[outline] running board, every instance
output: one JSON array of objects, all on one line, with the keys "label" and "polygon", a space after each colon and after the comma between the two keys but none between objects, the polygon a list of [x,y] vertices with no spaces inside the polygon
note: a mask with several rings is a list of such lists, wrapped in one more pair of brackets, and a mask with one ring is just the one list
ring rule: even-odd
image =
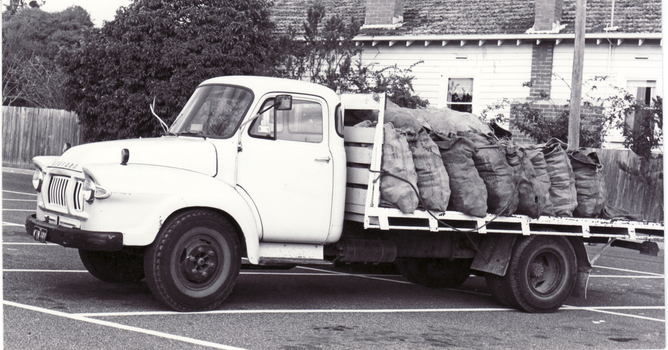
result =
[{"label": "running board", "polygon": [[285,266],[308,265],[325,265],[330,266],[335,265],[333,261],[324,260],[316,259],[308,259],[286,258],[269,258],[261,257],[259,260],[259,266]]},{"label": "running board", "polygon": [[307,265],[333,265],[333,262],[324,259],[324,246],[317,244],[280,243],[260,242],[259,250],[260,256],[258,261],[258,265],[265,266],[284,266]]}]

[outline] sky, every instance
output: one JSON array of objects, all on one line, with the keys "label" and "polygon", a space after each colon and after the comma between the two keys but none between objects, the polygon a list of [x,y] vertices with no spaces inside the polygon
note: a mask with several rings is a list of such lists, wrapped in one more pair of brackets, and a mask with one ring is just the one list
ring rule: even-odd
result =
[{"label": "sky", "polygon": [[[46,0],[45,4],[40,8],[46,12],[59,12],[71,6],[79,6],[85,9],[90,15],[93,22],[96,27],[101,27],[104,21],[109,21],[113,20],[117,9],[122,6],[127,6],[132,3],[132,0]],[[9,1],[3,0],[3,4]]]}]

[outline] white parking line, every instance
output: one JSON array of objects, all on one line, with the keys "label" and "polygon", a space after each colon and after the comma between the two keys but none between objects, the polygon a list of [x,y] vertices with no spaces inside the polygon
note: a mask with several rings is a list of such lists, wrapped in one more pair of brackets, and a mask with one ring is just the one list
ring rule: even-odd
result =
[{"label": "white parking line", "polygon": [[[653,321],[666,323],[664,319],[660,319],[643,316],[609,311],[604,308],[600,307],[578,307],[565,305],[559,310],[579,310],[595,312],[627,317]],[[656,309],[665,309],[665,307],[646,307],[642,308],[634,308],[631,310]]]},{"label": "white parking line", "polygon": [[4,211],[15,212],[35,212],[35,209],[2,209],[3,213]]},{"label": "white parking line", "polygon": [[12,199],[4,198],[1,200],[6,201],[23,202],[31,202],[33,203],[37,201],[34,199]]},{"label": "white parking line", "polygon": [[361,313],[381,313],[385,314],[392,313],[434,313],[457,312],[501,312],[518,311],[510,308],[442,308],[440,309],[280,309],[258,310],[219,310],[195,312],[159,311],[149,312],[135,312],[87,313],[73,314],[84,317],[107,317],[130,316],[145,316],[149,315],[153,316],[172,315],[205,315],[228,314],[338,314]]},{"label": "white parking line", "polygon": [[89,318],[80,314],[71,314],[23,304],[16,303],[8,301],[3,301],[3,304],[6,305],[42,313],[65,318],[114,328],[129,331],[155,336],[162,338],[179,341],[196,345],[220,349],[233,350],[243,349],[242,348],[234,347],[202,340],[165,333],[121,324],[112,322]]},{"label": "white parking line", "polygon": [[642,276],[622,275],[590,275],[591,278],[622,278],[643,279],[662,279],[666,277],[664,275],[660,275],[654,276],[655,275],[647,276]]},{"label": "white parking line", "polygon": [[2,225],[5,226],[16,226],[25,227],[25,225],[23,224],[19,224],[6,222],[2,222]]},{"label": "white parking line", "polygon": [[18,272],[49,273],[88,273],[88,271],[86,270],[54,270],[34,269],[3,269],[3,272]]},{"label": "white parking line", "polygon": [[16,192],[17,191],[3,190],[1,191],[3,192],[15,194],[26,195],[33,196],[37,197],[38,195],[34,193]]},{"label": "white parking line", "polygon": [[406,281],[389,279],[385,278],[373,277],[368,275],[360,274],[353,274],[327,270],[315,268],[299,266],[297,268],[322,272],[325,273],[329,273],[333,275],[341,275],[354,277],[365,278],[376,280],[391,282],[393,282],[403,284],[413,284],[413,283]]},{"label": "white parking line", "polygon": [[611,270],[626,272],[629,272],[643,274],[658,276],[665,276],[662,274],[654,273],[650,272],[646,272],[642,271],[625,269],[620,268],[608,267],[603,266],[593,265],[594,268],[599,268]]}]

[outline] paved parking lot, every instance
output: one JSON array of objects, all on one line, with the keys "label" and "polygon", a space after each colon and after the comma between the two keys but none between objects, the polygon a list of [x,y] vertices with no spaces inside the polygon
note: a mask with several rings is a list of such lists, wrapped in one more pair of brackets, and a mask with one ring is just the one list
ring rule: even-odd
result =
[{"label": "paved parking lot", "polygon": [[[391,269],[381,266],[360,266],[331,269],[300,267],[289,270],[243,270],[235,289],[220,310],[201,313],[178,313],[166,311],[152,296],[145,283],[114,285],[98,281],[85,271],[76,251],[55,245],[35,243],[24,231],[23,221],[34,209],[35,203],[29,174],[3,171],[3,281],[4,349],[52,348],[57,349],[185,349],[213,348],[226,349],[422,349],[427,348],[492,349],[662,349],[666,347],[665,314],[664,251],[657,258],[618,248],[609,248],[596,263],[590,280],[587,300],[572,298],[555,314],[529,314],[497,306],[489,294],[482,277],[472,276],[459,289],[435,290],[409,283]],[[601,245],[587,247],[591,257],[601,249]]]}]

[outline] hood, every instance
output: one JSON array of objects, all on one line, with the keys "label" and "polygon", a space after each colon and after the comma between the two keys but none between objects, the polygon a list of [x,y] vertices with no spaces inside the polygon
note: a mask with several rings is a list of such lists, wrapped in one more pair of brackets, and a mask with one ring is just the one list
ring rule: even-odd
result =
[{"label": "hood", "polygon": [[128,165],[136,164],[161,166],[184,169],[201,173],[206,175],[213,176],[217,175],[217,154],[215,146],[210,142],[201,138],[177,137],[164,137],[160,138],[135,139],[110,141],[86,144],[73,147],[63,154],[51,167],[62,168],[80,171],[87,165],[100,164],[121,164],[121,152],[124,148],[129,150],[129,158]]}]

